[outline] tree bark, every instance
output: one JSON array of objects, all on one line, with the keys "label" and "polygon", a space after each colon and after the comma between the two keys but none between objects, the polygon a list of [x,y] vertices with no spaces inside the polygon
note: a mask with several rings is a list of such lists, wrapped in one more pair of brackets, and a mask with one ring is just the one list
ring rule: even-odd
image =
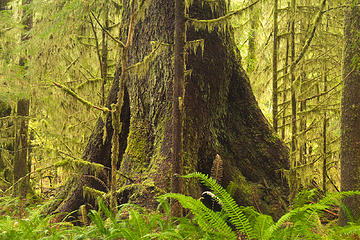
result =
[{"label": "tree bark", "polygon": [[[341,146],[340,150],[341,172],[341,191],[360,190],[360,133],[360,71],[358,70],[358,66],[354,66],[353,62],[353,58],[358,55],[360,48],[358,32],[360,28],[360,8],[355,5],[359,2],[356,0],[352,6],[345,15],[345,38],[343,70],[344,85],[342,95],[341,108],[342,112],[341,119]],[[354,196],[343,199],[343,203],[353,215],[355,222],[360,218],[360,196]],[[342,210],[339,220],[340,225],[345,225],[349,220],[344,212]]]},{"label": "tree bark", "polygon": [[[30,102],[29,98],[22,98],[17,101],[17,116],[16,123],[15,142],[14,171],[14,195],[18,196],[25,197],[29,190],[31,189],[30,184],[30,180],[29,176],[25,177],[31,170],[31,163],[28,158],[29,139],[28,138],[28,124],[29,120],[28,118],[29,114]],[[32,13],[29,13],[23,9],[22,11],[21,22],[24,26],[24,32],[21,33],[21,42],[25,42],[29,40],[30,36],[27,32],[32,28],[33,20]],[[26,62],[28,58],[27,51],[20,56],[19,62],[19,66],[23,67],[27,70]],[[22,0],[22,7],[25,7],[30,4],[33,0]],[[23,81],[26,81],[26,74],[22,73]]]},{"label": "tree bark", "polygon": [[[235,187],[235,198],[239,204],[253,205],[263,212],[279,216],[283,211],[285,206],[281,204],[287,198],[288,186],[281,173],[283,169],[288,169],[288,151],[274,133],[260,110],[251,90],[248,77],[242,67],[240,54],[235,45],[231,28],[225,32],[220,29],[210,32],[189,26],[186,35],[188,41],[204,39],[204,52],[195,53],[189,50],[186,59],[187,70],[191,70],[191,74],[186,77],[182,95],[182,134],[184,173],[198,171],[210,174],[213,161],[217,153],[222,157],[224,170],[222,185],[226,186],[232,182]],[[127,81],[128,97],[128,107],[122,111],[129,111],[128,133],[120,137],[121,141],[128,139],[119,170],[123,177],[119,183],[119,199],[123,202],[131,201],[149,207],[157,207],[155,196],[171,189],[170,185],[173,172],[171,171],[172,121],[172,87],[174,75],[173,63],[175,18],[174,13],[174,1],[162,0],[152,0],[145,18],[135,24],[133,44],[128,53],[130,63],[129,66],[143,60],[152,50],[151,41],[164,43],[156,53],[154,59],[139,70],[130,74]],[[100,161],[107,166],[110,156],[110,141],[102,142],[101,130],[104,123],[98,122],[85,153],[85,159],[92,161]],[[213,12],[206,2],[203,8],[200,1],[195,1],[189,12],[189,18],[209,19],[225,15],[226,6],[224,2]],[[196,182],[184,183],[185,193],[200,197],[202,189]],[[81,206],[68,204],[60,211],[71,211]],[[114,86],[110,94],[117,90]]]},{"label": "tree bark", "polygon": [[[185,48],[186,36],[185,13],[185,0],[175,0],[175,25],[174,48],[174,78],[173,87],[172,110],[172,180],[171,191],[175,193],[183,193],[183,186],[181,176],[183,171],[182,152],[182,123],[181,100],[183,96],[183,87],[185,80]],[[177,201],[172,203],[172,215],[178,217],[182,217],[182,209],[179,203]]]},{"label": "tree bark", "polygon": [[272,115],[273,127],[276,133],[278,130],[278,82],[278,78],[277,74],[278,70],[277,71],[278,61],[278,0],[274,0],[274,6],[273,27],[273,60],[272,58],[273,64],[273,69],[272,100]]},{"label": "tree bark", "polygon": [[15,147],[14,152],[15,150],[14,163],[14,185],[15,183],[14,191],[14,195],[18,196],[25,197],[27,193],[30,188],[29,178],[26,177],[27,173],[29,173],[28,164],[28,145],[29,147],[28,138],[28,131],[29,101],[28,99],[20,99],[17,103],[16,129],[15,138]]}]

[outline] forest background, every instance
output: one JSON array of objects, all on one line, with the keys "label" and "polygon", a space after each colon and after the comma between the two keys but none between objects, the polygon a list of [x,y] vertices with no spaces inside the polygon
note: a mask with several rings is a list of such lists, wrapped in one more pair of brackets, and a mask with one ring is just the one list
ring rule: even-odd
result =
[{"label": "forest background", "polygon": [[[25,149],[27,178],[32,192],[45,198],[53,195],[77,169],[76,164],[81,164],[85,148],[98,118],[104,116],[106,99],[116,72],[118,64],[122,57],[118,41],[124,33],[119,31],[123,14],[122,3],[115,1],[46,1],[28,0],[24,1],[1,1],[0,10],[0,64],[0,125],[0,185],[2,193],[9,194],[8,189],[21,177],[16,177],[15,164],[18,152]],[[342,69],[343,63],[345,10],[351,6],[349,2],[324,0],[320,2],[307,1],[266,1],[246,2],[233,0],[230,6],[230,15],[226,19],[233,27],[236,44],[241,53],[241,62],[248,76],[259,106],[278,136],[287,146],[290,151],[290,168],[283,171],[290,188],[290,200],[302,189],[316,188],[323,193],[340,191],[341,95],[344,78]],[[23,125],[27,127],[27,143],[17,139],[17,132]],[[145,62],[153,60],[151,55],[143,64],[132,66],[137,72],[147,71]],[[195,52],[203,51],[204,42],[198,41],[191,46]],[[351,64],[356,65],[358,57],[355,53]]]}]

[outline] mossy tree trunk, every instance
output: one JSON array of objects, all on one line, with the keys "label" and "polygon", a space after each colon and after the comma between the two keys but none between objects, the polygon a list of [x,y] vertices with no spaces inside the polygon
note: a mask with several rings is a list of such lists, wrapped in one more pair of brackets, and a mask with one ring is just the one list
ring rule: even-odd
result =
[{"label": "mossy tree trunk", "polygon": [[[185,55],[186,33],[185,4],[185,0],[175,0],[175,25],[174,48],[174,74],[173,87],[172,110],[172,167],[171,171],[173,175],[172,179],[171,191],[175,193],[183,193],[183,186],[181,176],[183,171],[182,152],[182,120],[181,104],[180,100],[183,96],[183,85],[185,81]],[[177,201],[172,203],[172,216],[182,217],[182,210],[180,205]]]},{"label": "mossy tree trunk", "polygon": [[[345,43],[344,48],[343,71],[344,86],[343,88],[341,106],[341,146],[340,150],[341,172],[341,190],[343,191],[360,190],[360,181],[359,177],[360,169],[360,83],[360,73],[357,61],[357,66],[354,66],[354,57],[358,57],[360,46],[359,42],[360,16],[360,9],[357,5],[360,1],[350,1],[353,5],[348,9],[345,20]],[[360,218],[360,196],[353,196],[344,199],[343,202],[352,215],[356,223]],[[345,225],[349,220],[347,214],[346,215],[342,210],[339,217],[339,225]]]},{"label": "mossy tree trunk", "polygon": [[27,99],[21,99],[17,101],[17,108],[15,140],[15,147],[14,152],[15,150],[14,163],[14,185],[15,183],[14,191],[14,195],[18,196],[25,197],[30,188],[29,178],[25,176],[30,172],[29,168],[28,155],[28,148],[29,144],[28,139],[28,129],[29,105],[30,101]]},{"label": "mossy tree trunk", "polygon": [[12,139],[14,135],[13,128],[13,123],[9,116],[10,116],[12,110],[10,105],[6,102],[0,99],[0,139],[1,137],[0,146],[0,190],[4,190],[9,187],[11,182],[12,182],[12,178],[10,168],[6,162],[6,156],[7,156],[6,152],[13,151],[13,146],[14,144]]},{"label": "mossy tree trunk", "polygon": [[[235,45],[231,28],[224,32],[221,28],[210,32],[203,30],[196,30],[188,25],[186,36],[188,41],[204,39],[204,53],[187,50],[186,65],[191,74],[186,76],[182,89],[181,107],[183,112],[182,127],[182,159],[184,166],[184,173],[198,171],[210,174],[212,163],[218,153],[223,161],[223,177],[221,184],[226,186],[233,182],[235,189],[235,198],[240,204],[253,205],[263,212],[277,214],[283,211],[282,199],[286,200],[288,192],[287,183],[282,176],[282,170],[289,167],[287,150],[274,133],[260,110],[251,90],[248,78],[242,67],[239,52]],[[143,60],[152,50],[151,41],[165,43],[158,50],[154,59],[135,72],[129,74],[127,81],[128,98],[123,102],[129,104],[123,108],[124,121],[122,135],[120,141],[127,139],[122,156],[119,169],[121,176],[119,182],[119,201],[123,202],[132,201],[148,207],[156,206],[154,195],[169,191],[173,173],[171,169],[172,125],[172,86],[174,75],[173,59],[174,55],[174,32],[175,26],[174,1],[162,0],[152,0],[145,18],[135,25],[132,46],[128,51],[129,66]],[[89,161],[100,162],[109,167],[111,146],[108,140],[103,141],[103,121],[99,120],[87,147],[84,158]],[[200,1],[196,1],[189,11],[189,17],[200,19],[210,19],[224,15],[226,6],[223,1],[214,13],[209,6],[201,7]],[[195,182],[186,182],[184,186],[187,194],[198,197],[203,189]],[[79,207],[84,201],[78,193],[76,202],[63,201],[61,211],[71,211]],[[107,118],[106,127],[111,129],[111,119]],[[115,85],[109,95],[115,95]],[[112,131],[107,130],[107,140]],[[67,197],[76,195],[70,193]]]},{"label": "mossy tree trunk", "polygon": [[[14,149],[15,153],[14,158],[14,195],[18,196],[25,197],[27,193],[31,190],[30,181],[30,177],[26,175],[31,172],[31,163],[29,157],[29,147],[28,130],[30,102],[30,98],[22,98],[17,101],[17,108],[15,140]],[[32,28],[33,22],[33,18],[32,13],[25,10],[32,1],[33,0],[22,0],[21,4],[24,9],[22,9],[21,24],[25,25],[24,26],[24,32],[21,33],[21,42],[25,42],[29,40],[28,30],[29,32]],[[23,82],[27,81],[25,72],[27,69],[26,63],[28,58],[27,57],[27,52],[25,51],[20,57],[19,62],[19,66],[23,67],[24,72],[22,74]]]}]

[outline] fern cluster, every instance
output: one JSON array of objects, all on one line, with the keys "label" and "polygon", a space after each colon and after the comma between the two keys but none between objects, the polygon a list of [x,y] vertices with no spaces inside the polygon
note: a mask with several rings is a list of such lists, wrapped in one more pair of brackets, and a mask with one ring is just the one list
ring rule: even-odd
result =
[{"label": "fern cluster", "polygon": [[[358,234],[360,231],[360,226],[355,224],[341,228],[340,227],[326,226],[322,225],[320,221],[320,216],[323,211],[335,205],[339,205],[342,198],[360,194],[360,191],[354,191],[334,193],[330,194],[316,203],[305,203],[302,198],[298,198],[298,203],[292,210],[285,214],[275,223],[271,216],[255,212],[255,210],[251,210],[252,215],[248,214],[250,208],[239,207],[229,193],[228,193],[213,179],[202,173],[197,172],[184,176],[186,178],[196,177],[215,194],[217,200],[222,207],[223,214],[217,213],[208,208],[201,201],[179,194],[172,193],[163,195],[162,198],[170,197],[179,201],[185,208],[189,209],[195,215],[197,222],[202,229],[207,232],[220,232],[227,236],[227,239],[236,239],[239,235],[246,239],[257,239],[261,240],[280,239],[339,239],[339,233],[342,233],[341,239],[352,234]],[[305,191],[301,193],[304,194],[309,198],[314,194],[314,191]],[[233,233],[229,232],[230,226],[234,226],[235,230]]]},{"label": "fern cluster", "polygon": [[[195,239],[209,240],[248,239],[268,240],[289,239],[331,239],[338,240],[352,239],[360,234],[360,225],[353,223],[344,227],[340,227],[333,223],[325,225],[321,223],[320,216],[324,210],[339,204],[342,198],[354,195],[360,194],[358,191],[335,193],[329,195],[315,203],[310,203],[315,192],[311,190],[300,193],[292,209],[275,222],[271,216],[259,213],[249,207],[242,207],[237,205],[232,197],[213,179],[202,173],[193,173],[184,177],[189,178],[196,177],[214,193],[215,199],[222,207],[222,211],[216,212],[205,206],[200,200],[180,194],[174,193],[165,194],[159,197],[159,206],[157,210],[153,211],[131,204],[122,204],[115,215],[106,205],[100,196],[97,200],[98,210],[90,210],[88,216],[91,221],[90,225],[81,227],[65,222],[55,223],[56,216],[41,216],[41,212],[46,205],[27,207],[19,199],[10,197],[0,198],[0,240],[23,239],[115,239]],[[189,209],[192,214],[182,218],[171,218],[169,198],[178,200],[184,208]]]}]

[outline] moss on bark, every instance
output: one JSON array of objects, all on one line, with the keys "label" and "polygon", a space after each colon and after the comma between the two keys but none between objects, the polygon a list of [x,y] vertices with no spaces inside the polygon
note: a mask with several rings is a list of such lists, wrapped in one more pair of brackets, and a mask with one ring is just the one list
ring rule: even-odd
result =
[{"label": "moss on bark", "polygon": [[[211,32],[188,26],[187,41],[204,39],[204,53],[189,52],[186,59],[187,70],[191,70],[191,75],[187,76],[183,88],[183,120],[182,124],[183,146],[183,157],[185,165],[185,172],[199,171],[210,174],[212,163],[217,153],[223,158],[224,172],[221,184],[226,187],[230,184],[235,186],[234,195],[239,204],[252,205],[264,212],[278,216],[283,210],[282,197],[286,200],[288,192],[287,182],[281,177],[281,170],[288,168],[287,150],[274,133],[260,110],[254,97],[246,74],[241,65],[240,55],[235,45],[231,28],[220,27]],[[174,2],[166,0],[152,0],[145,18],[134,26],[134,39],[128,54],[130,66],[142,60],[152,51],[150,40],[168,44],[158,49],[153,60],[136,72],[131,73],[126,83],[129,94],[129,130],[127,138],[127,147],[119,171],[130,178],[121,178],[118,192],[122,202],[132,201],[148,207],[157,206],[154,196],[170,190],[171,164],[171,111],[172,83],[174,75],[173,68],[174,20]],[[225,2],[221,1],[216,11],[196,0],[189,10],[190,18],[211,19],[225,14]],[[203,188],[194,181],[186,182],[186,192],[195,197],[199,197]],[[105,164],[108,159],[101,159]],[[102,156],[107,158],[108,154]]]}]

